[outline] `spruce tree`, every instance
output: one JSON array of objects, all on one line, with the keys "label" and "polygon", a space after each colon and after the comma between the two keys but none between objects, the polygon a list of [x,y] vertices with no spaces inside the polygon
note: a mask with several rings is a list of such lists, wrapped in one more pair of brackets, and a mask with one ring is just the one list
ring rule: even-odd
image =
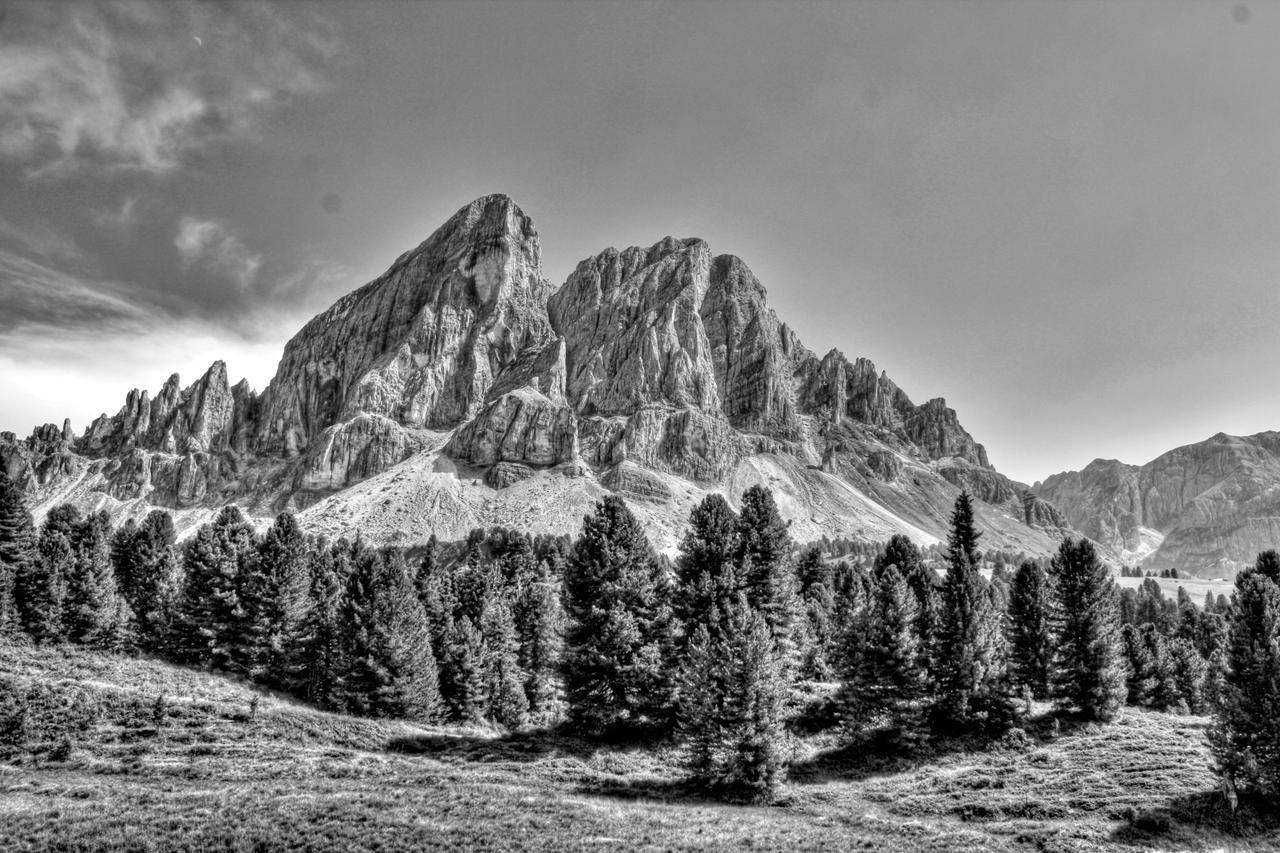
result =
[{"label": "spruce tree", "polygon": [[1050,668],[1053,642],[1050,627],[1048,578],[1037,561],[1026,560],[1019,567],[1011,583],[1007,626],[1010,674],[1015,684],[1026,685],[1035,699],[1044,699],[1048,697]]},{"label": "spruce tree", "polygon": [[745,595],[740,595],[727,608],[720,637],[713,639],[706,625],[698,625],[690,644],[685,691],[695,699],[682,709],[682,727],[691,743],[691,767],[696,781],[714,793],[731,800],[762,803],[772,801],[784,775],[782,707],[785,691],[775,643],[765,617],[749,606]]},{"label": "spruce tree", "polygon": [[1114,584],[1106,567],[1102,564],[1089,539],[1068,539],[1063,541],[1052,561],[1053,617],[1057,643],[1053,660],[1051,694],[1061,709],[1074,709],[1085,720],[1110,721],[1115,717],[1125,699],[1124,673],[1115,607]]},{"label": "spruce tree", "polygon": [[1280,589],[1270,575],[1270,563],[1259,556],[1260,568],[1247,570],[1237,576],[1228,644],[1218,683],[1212,691],[1214,721],[1208,732],[1217,770],[1233,800],[1237,789],[1251,789],[1268,798],[1280,797]]},{"label": "spruce tree", "polygon": [[14,594],[15,580],[18,576],[30,573],[38,557],[36,536],[31,516],[22,492],[4,472],[0,471],[0,637],[20,629]]},{"label": "spruce tree", "polygon": [[674,645],[669,585],[639,522],[618,496],[609,495],[587,517],[565,569],[566,612],[571,620],[566,638],[565,665],[566,686],[572,723],[580,730],[591,735],[662,729],[671,723],[675,688],[669,665]]},{"label": "spruce tree", "polygon": [[399,551],[383,553],[365,549],[353,560],[353,571],[348,583],[345,620],[347,643],[345,652],[348,668],[344,681],[347,707],[357,713],[377,717],[396,717],[429,721],[436,718],[440,704],[438,672],[425,615],[417,596],[413,581]]},{"label": "spruce tree", "polygon": [[1150,697],[1149,706],[1157,710],[1166,711],[1176,707],[1181,699],[1175,668],[1165,637],[1157,631],[1153,625],[1147,624],[1142,627],[1142,636],[1151,660],[1153,681]]},{"label": "spruce tree", "polygon": [[510,608],[499,598],[487,603],[482,613],[480,628],[484,643],[484,658],[483,667],[486,693],[488,697],[487,717],[510,729],[517,729],[526,723],[529,704],[523,688],[527,675],[519,666],[519,640]]},{"label": "spruce tree", "polygon": [[1012,710],[1007,698],[1000,615],[996,612],[979,571],[978,532],[975,528],[972,501],[967,492],[961,492],[952,513],[947,555],[947,574],[943,585],[937,651],[937,699],[934,711],[935,723],[941,731],[959,733],[980,729],[995,729],[1008,722]]}]

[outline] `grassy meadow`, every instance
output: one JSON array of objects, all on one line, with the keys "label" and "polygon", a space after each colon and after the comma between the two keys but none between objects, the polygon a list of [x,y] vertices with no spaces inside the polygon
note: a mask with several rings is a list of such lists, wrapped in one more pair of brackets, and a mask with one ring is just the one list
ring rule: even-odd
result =
[{"label": "grassy meadow", "polygon": [[237,680],[151,661],[102,655],[75,649],[0,645],[0,677],[87,690],[102,710],[101,720],[65,750],[43,748],[0,756],[0,849],[77,851],[474,850],[846,850],[940,851],[1280,850],[1280,818],[1243,807],[1233,820],[1223,816],[1203,737],[1207,719],[1128,710],[1115,725],[1061,730],[1044,714],[991,749],[893,760],[852,753],[833,731],[796,739],[791,775],[779,805],[743,808],[703,800],[685,787],[678,749],[599,748],[558,734],[534,733],[506,736],[491,730],[367,720],[328,714],[261,692]]}]

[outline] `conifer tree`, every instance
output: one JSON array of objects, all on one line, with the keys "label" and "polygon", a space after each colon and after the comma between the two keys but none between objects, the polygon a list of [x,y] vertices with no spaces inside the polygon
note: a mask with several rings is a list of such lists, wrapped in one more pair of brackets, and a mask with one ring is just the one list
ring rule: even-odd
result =
[{"label": "conifer tree", "polygon": [[1126,687],[1128,704],[1136,706],[1147,706],[1151,703],[1156,681],[1155,672],[1155,665],[1141,629],[1131,624],[1126,624],[1122,630],[1122,642],[1126,667]]},{"label": "conifer tree", "polygon": [[1053,617],[1057,644],[1054,655],[1051,694],[1062,709],[1074,709],[1086,720],[1109,721],[1115,717],[1125,699],[1124,674],[1115,608],[1114,584],[1089,539],[1065,539],[1052,561]]},{"label": "conifer tree", "polygon": [[980,535],[975,528],[972,501],[967,492],[961,492],[952,513],[947,555],[947,572],[941,596],[941,616],[937,648],[938,692],[935,710],[935,723],[943,731],[962,732],[980,728],[992,729],[1008,723],[1012,710],[1007,695],[1000,619],[978,571],[979,555],[977,544]]},{"label": "conifer tree", "polygon": [[411,578],[400,551],[382,553],[366,549],[353,560],[353,571],[348,583],[345,621],[347,641],[345,656],[348,663],[344,686],[348,708],[361,715],[431,720],[438,714],[440,700],[437,665],[430,644],[428,625]]},{"label": "conifer tree", "polygon": [[1214,721],[1208,733],[1217,771],[1222,777],[1231,798],[1238,789],[1252,789],[1269,798],[1280,796],[1280,630],[1280,589],[1270,575],[1270,559],[1264,560],[1265,554],[1259,556],[1259,567],[1241,572],[1236,579],[1234,601],[1225,663],[1212,692]]},{"label": "conifer tree", "polygon": [[526,674],[519,666],[519,640],[510,608],[500,599],[494,599],[485,606],[481,619],[481,632],[484,643],[484,657],[483,666],[486,692],[488,699],[487,717],[510,729],[520,728],[526,722],[529,705],[524,689]]},{"label": "conifer tree", "polygon": [[1037,561],[1025,560],[1019,567],[1011,583],[1008,614],[1009,668],[1014,683],[1027,686],[1035,699],[1044,699],[1048,697],[1052,639],[1050,628],[1048,578]]},{"label": "conifer tree", "polygon": [[346,665],[343,617],[346,609],[347,568],[349,564],[347,550],[339,545],[331,548],[318,548],[309,556],[310,602],[303,632],[303,653],[306,666],[306,682],[304,694],[309,702],[325,710],[340,710],[344,705]]},{"label": "conifer tree", "polygon": [[741,589],[746,593],[748,604],[763,615],[779,648],[779,657],[784,670],[790,670],[795,650],[792,636],[798,607],[795,595],[795,577],[790,565],[791,541],[787,524],[780,517],[771,490],[757,484],[743,492],[737,526],[736,570]]},{"label": "conifer tree", "polygon": [[75,525],[71,542],[74,553],[71,572],[67,579],[63,616],[68,638],[73,642],[117,650],[128,642],[131,629],[132,613],[118,591],[110,559],[111,527],[108,516],[104,512],[91,514]]},{"label": "conifer tree", "polygon": [[928,688],[926,656],[916,631],[918,602],[894,564],[889,563],[876,572],[876,588],[871,606],[864,612],[855,648],[849,654],[852,666],[843,690],[849,719],[887,721],[904,746],[918,736],[920,727],[920,704]]},{"label": "conifer tree", "polygon": [[673,603],[676,615],[689,637],[714,609],[722,611],[737,592],[733,570],[739,555],[738,517],[720,494],[712,493],[704,498],[692,511],[676,562],[676,570],[679,589]]},{"label": "conifer tree", "polygon": [[587,517],[565,569],[566,611],[570,619],[565,652],[566,688],[574,726],[591,735],[660,729],[671,723],[674,703],[674,686],[668,663],[674,648],[669,586],[641,526],[620,497],[609,495]]},{"label": "conifer tree", "polygon": [[479,722],[483,717],[488,704],[484,666],[485,651],[482,634],[465,615],[453,623],[448,640],[449,651],[444,671],[445,685],[444,695],[452,719],[463,722]]},{"label": "conifer tree", "polygon": [[785,691],[773,639],[765,617],[753,609],[741,593],[725,612],[723,629],[714,640],[706,624],[698,625],[689,645],[689,663],[685,677],[685,691],[692,700],[682,708],[682,727],[691,743],[691,767],[695,780],[713,792],[728,799],[751,802],[770,802],[784,776],[782,710]]},{"label": "conifer tree", "polygon": [[1165,637],[1157,631],[1153,625],[1147,624],[1142,627],[1142,639],[1147,648],[1152,665],[1153,682],[1150,697],[1149,706],[1158,710],[1165,711],[1176,707],[1181,699],[1175,668]]},{"label": "conifer tree", "polygon": [[243,613],[239,599],[240,576],[253,551],[254,541],[253,530],[236,506],[227,506],[221,510],[212,523],[201,526],[183,549],[184,578],[178,611],[175,617],[175,647],[180,659],[221,669],[234,669],[237,665],[235,632]]},{"label": "conifer tree", "polygon": [[1205,684],[1208,672],[1208,665],[1193,643],[1179,637],[1170,643],[1169,653],[1178,694],[1190,714],[1201,714],[1205,712]]},{"label": "conifer tree", "polygon": [[1253,570],[1280,586],[1280,553],[1273,549],[1269,549],[1258,554],[1254,565]]},{"label": "conifer tree", "polygon": [[564,642],[565,616],[561,605],[559,588],[550,577],[548,568],[539,579],[525,584],[521,592],[521,619],[518,625],[520,637],[520,665],[527,674],[525,692],[529,702],[529,711],[534,723],[548,724],[559,718],[563,703],[560,671]]},{"label": "conifer tree", "polygon": [[300,688],[305,678],[302,637],[308,605],[308,569],[310,544],[293,514],[288,512],[279,514],[272,526],[257,544],[250,570],[242,572],[238,580],[238,594],[243,615],[240,620],[240,656],[248,675],[272,687],[292,691]]},{"label": "conifer tree", "polygon": [[53,642],[66,638],[64,611],[67,583],[75,569],[75,554],[69,536],[59,530],[57,525],[45,523],[39,535],[38,557],[31,565],[31,571],[21,574],[15,580],[15,598],[21,627],[37,642]]},{"label": "conifer tree", "polygon": [[163,647],[168,642],[173,620],[173,612],[178,599],[179,579],[177,543],[178,534],[173,525],[173,517],[163,510],[151,510],[138,526],[133,538],[127,540],[131,549],[128,556],[129,584],[120,590],[132,609],[137,623],[138,636],[145,647],[154,649]]},{"label": "conifer tree", "polygon": [[38,557],[36,536],[31,516],[22,492],[4,472],[0,471],[0,636],[15,632],[20,628],[14,593],[16,577],[29,574]]}]

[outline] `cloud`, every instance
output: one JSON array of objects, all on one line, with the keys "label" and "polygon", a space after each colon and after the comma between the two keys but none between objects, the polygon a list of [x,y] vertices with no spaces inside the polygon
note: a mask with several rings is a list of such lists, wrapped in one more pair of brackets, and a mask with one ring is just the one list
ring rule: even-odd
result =
[{"label": "cloud", "polygon": [[137,329],[154,319],[154,315],[131,299],[129,288],[119,283],[87,279],[51,267],[35,259],[13,251],[0,249],[0,341],[11,340],[16,336],[58,335],[70,328],[92,328],[101,333],[126,332]]},{"label": "cloud", "polygon": [[329,85],[323,69],[338,54],[338,43],[319,20],[293,13],[289,21],[270,6],[160,3],[104,4],[16,4],[5,16],[6,44],[0,55],[0,157],[22,164],[29,176],[69,176],[90,165],[160,174],[173,171],[189,153],[220,141],[251,137],[264,113],[289,98],[317,94]]},{"label": "cloud", "polygon": [[250,290],[257,281],[262,264],[262,255],[250,251],[225,223],[214,220],[204,220],[189,216],[180,219],[174,242],[180,256],[184,272],[198,266],[223,275],[244,291]]}]

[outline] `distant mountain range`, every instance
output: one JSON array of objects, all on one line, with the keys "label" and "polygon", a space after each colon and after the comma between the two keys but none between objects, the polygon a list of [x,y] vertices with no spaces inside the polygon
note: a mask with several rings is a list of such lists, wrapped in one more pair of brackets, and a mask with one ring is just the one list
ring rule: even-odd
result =
[{"label": "distant mountain range", "polygon": [[[537,531],[576,531],[590,505],[608,491],[627,498],[662,549],[675,546],[691,507],[711,490],[735,497],[755,482],[771,486],[799,541],[826,535],[878,540],[900,532],[925,545],[944,539],[948,514],[961,487],[975,494],[986,547],[1041,554],[1051,551],[1071,526],[1045,497],[1061,494],[1073,511],[1090,504],[1052,478],[1041,497],[1000,474],[941,398],[917,405],[869,360],[811,353],[767,306],[765,289],[739,257],[715,254],[703,240],[666,238],[646,248],[608,249],[583,261],[558,289],[541,273],[539,240],[531,221],[507,196],[493,194],[470,203],[379,277],[315,317],[286,344],[276,375],[262,393],[229,381],[221,361],[186,388],[172,375],[156,394],[131,390],[118,414],[101,416],[79,436],[68,425],[38,427],[30,438],[0,435],[0,466],[27,490],[38,515],[63,500],[123,517],[167,506],[186,530],[231,501],[259,519],[292,508],[315,531],[407,544],[500,523]],[[1082,516],[1070,515],[1076,526],[1106,534]]]},{"label": "distant mountain range", "polygon": [[1114,552],[1124,562],[1153,569],[1176,568],[1203,577],[1227,576],[1254,560],[1259,551],[1280,546],[1280,432],[1265,432],[1241,438],[1220,433],[1204,441],[1171,450],[1143,466],[1129,465],[1113,460],[1096,460],[1080,471],[1057,474],[1034,486],[1039,495],[1061,509],[1071,525]]}]

